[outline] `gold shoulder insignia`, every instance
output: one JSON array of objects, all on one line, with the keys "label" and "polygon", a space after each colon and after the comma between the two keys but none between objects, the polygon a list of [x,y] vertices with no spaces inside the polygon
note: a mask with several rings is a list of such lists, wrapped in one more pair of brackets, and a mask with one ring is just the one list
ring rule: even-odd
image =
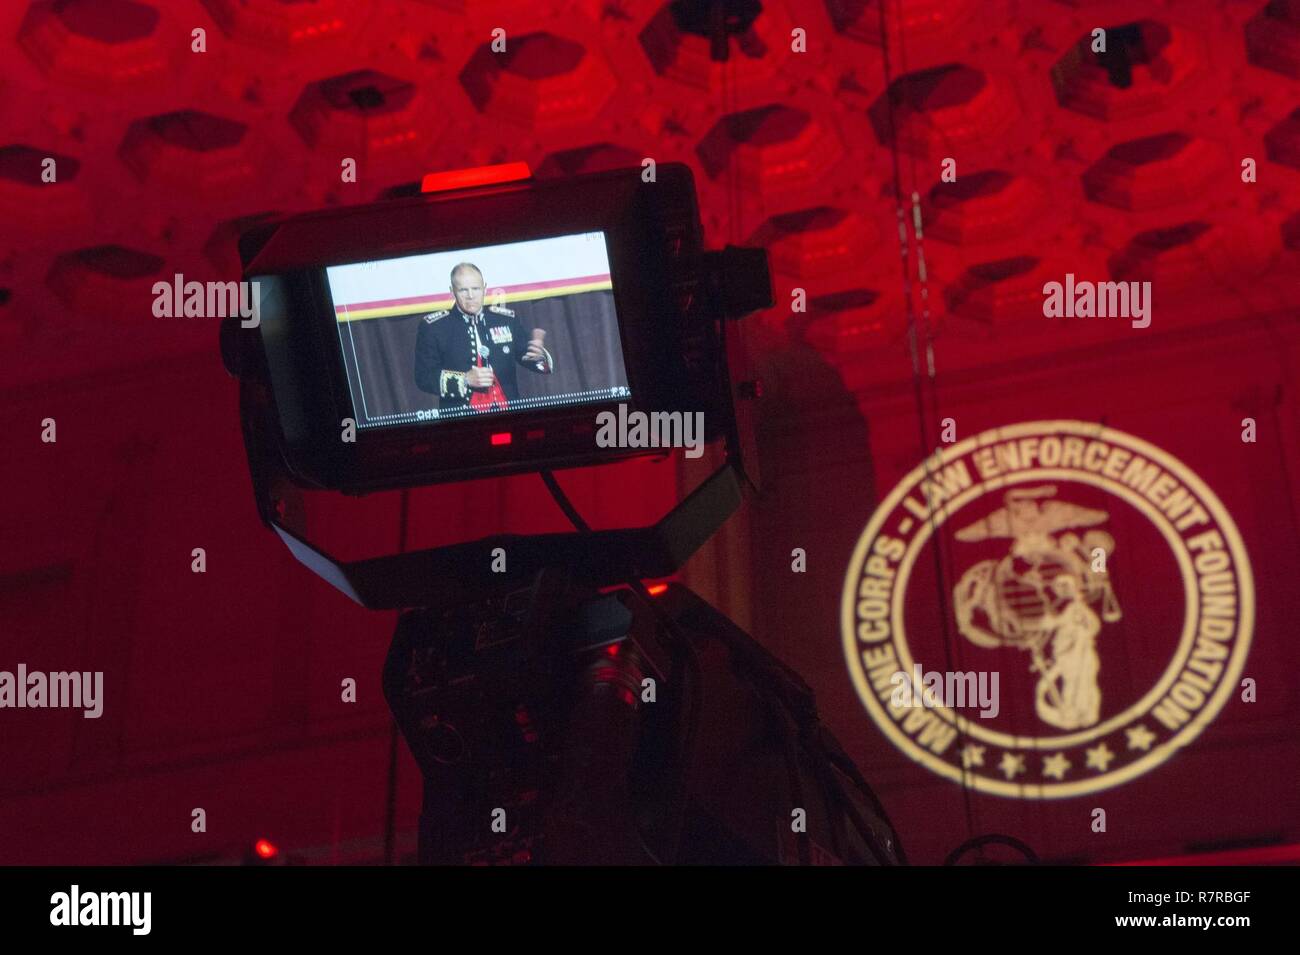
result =
[{"label": "gold shoulder insignia", "polygon": [[504,315],[511,318],[515,317],[515,313],[512,309],[502,306],[495,306],[489,306],[489,310],[495,313]]},{"label": "gold shoulder insignia", "polygon": [[425,322],[429,323],[433,323],[449,314],[449,310],[441,310],[423,316]]}]

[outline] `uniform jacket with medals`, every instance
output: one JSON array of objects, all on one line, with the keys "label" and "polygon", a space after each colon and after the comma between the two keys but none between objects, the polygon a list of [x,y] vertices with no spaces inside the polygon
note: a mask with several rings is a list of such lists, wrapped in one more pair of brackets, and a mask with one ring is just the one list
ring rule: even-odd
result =
[{"label": "uniform jacket with medals", "polygon": [[477,358],[482,353],[484,366],[490,365],[508,402],[518,398],[516,370],[520,365],[536,373],[549,374],[554,370],[553,358],[547,349],[540,361],[526,362],[523,358],[531,332],[513,309],[502,306],[484,306],[473,321],[455,305],[450,309],[426,314],[421,317],[417,334],[414,379],[422,391],[438,395],[440,408],[459,408],[468,405],[470,396],[476,390],[468,387],[465,374],[478,364]]}]

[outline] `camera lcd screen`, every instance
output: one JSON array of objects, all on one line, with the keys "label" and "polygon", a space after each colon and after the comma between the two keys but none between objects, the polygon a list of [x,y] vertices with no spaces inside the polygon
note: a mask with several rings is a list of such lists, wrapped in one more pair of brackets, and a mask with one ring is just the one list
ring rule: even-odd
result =
[{"label": "camera lcd screen", "polygon": [[379,428],[607,401],[630,396],[615,305],[605,233],[599,231],[502,244],[427,253],[325,268],[357,428]]}]

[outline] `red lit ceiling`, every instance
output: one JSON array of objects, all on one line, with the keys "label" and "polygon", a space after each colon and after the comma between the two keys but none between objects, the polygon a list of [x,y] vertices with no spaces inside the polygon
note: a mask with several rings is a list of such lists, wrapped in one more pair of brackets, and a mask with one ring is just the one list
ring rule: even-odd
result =
[{"label": "red lit ceiling", "polygon": [[[1041,319],[1041,284],[1071,271],[1081,278],[1152,279],[1158,320],[1164,328],[1280,310],[1297,303],[1300,264],[1300,0],[1133,2],[902,0],[886,4],[892,82],[886,88],[879,5],[861,0],[770,0],[725,69],[710,60],[706,40],[681,33],[659,0],[548,2],[204,0],[43,0],[2,5],[0,25],[10,44],[1,80],[0,203],[6,227],[0,254],[0,328],[7,381],[50,379],[215,347],[212,322],[154,319],[150,286],[177,273],[202,280],[235,277],[234,234],[267,213],[368,201],[410,187],[426,172],[521,158],[544,176],[655,160],[689,162],[696,171],[710,242],[754,241],[770,248],[781,305],[798,286],[808,295],[807,335],[854,385],[875,353],[898,352],[904,317],[893,184],[895,154],[904,195],[921,197],[932,318],[953,365],[1048,351],[1060,343]],[[1097,26],[1125,53],[1104,64],[1088,47]],[[342,158],[358,160],[358,182],[340,182]],[[956,160],[957,182],[938,181],[943,159]],[[57,182],[40,181],[44,158],[56,159]],[[1245,158],[1257,162],[1257,183],[1240,181]],[[1124,333],[1117,324],[1084,331],[1100,339]],[[763,317],[774,328],[787,322],[788,307]],[[497,28],[505,31],[507,53],[489,48]],[[807,52],[791,50],[796,29],[805,31]],[[206,53],[191,49],[198,29],[206,31]]]}]

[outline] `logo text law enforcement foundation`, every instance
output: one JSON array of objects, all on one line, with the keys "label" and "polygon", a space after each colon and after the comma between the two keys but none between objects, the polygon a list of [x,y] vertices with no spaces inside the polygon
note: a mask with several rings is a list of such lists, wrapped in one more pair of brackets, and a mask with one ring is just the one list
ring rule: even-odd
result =
[{"label": "logo text law enforcement foundation", "polygon": [[[994,429],[947,448],[905,477],[872,515],[850,561],[842,599],[842,638],[850,673],[864,705],[879,728],[909,757],[941,775],[989,794],[1032,798],[1062,798],[1103,790],[1151,771],[1195,739],[1225,705],[1240,677],[1254,628],[1254,587],[1245,547],[1228,512],[1196,474],[1162,449],[1117,430],[1079,421],[1042,421]],[[1017,659],[1019,698],[1003,687],[1002,706],[1016,726],[969,719],[950,708],[904,708],[891,699],[895,674],[932,661],[914,659],[905,624],[905,600],[919,556],[938,536],[953,560],[952,576],[944,579],[949,626],[965,664]],[[1121,633],[1126,614],[1138,608],[1144,621],[1153,619],[1150,607],[1124,604],[1145,599],[1157,574],[1183,591],[1173,604],[1182,618],[1165,632],[1143,634],[1144,645],[1174,648],[1155,679],[1120,699],[1117,690],[1129,681],[1103,679],[1128,663]],[[1137,543],[1130,514],[1116,522],[1113,513],[1126,509],[1145,517],[1157,533],[1143,530],[1161,566],[1116,561]]]}]

